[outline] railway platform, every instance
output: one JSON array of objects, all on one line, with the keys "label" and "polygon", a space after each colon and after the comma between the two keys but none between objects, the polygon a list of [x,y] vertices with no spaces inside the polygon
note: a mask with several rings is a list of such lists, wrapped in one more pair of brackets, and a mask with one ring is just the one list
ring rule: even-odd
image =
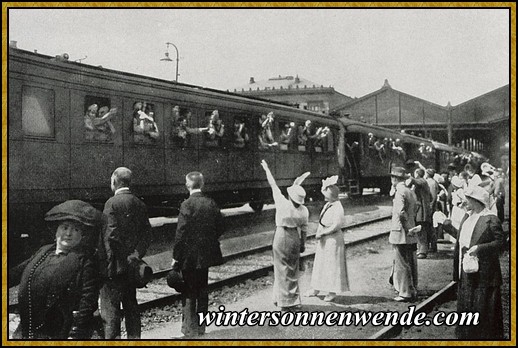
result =
[{"label": "railway platform", "polygon": [[[439,252],[429,255],[429,258],[418,260],[419,279],[419,300],[415,303],[400,303],[392,300],[396,296],[388,281],[392,264],[392,249],[384,237],[378,244],[365,250],[363,246],[359,245],[360,250],[348,249],[347,254],[348,273],[351,290],[338,296],[333,302],[323,302],[324,295],[316,297],[305,297],[304,295],[310,288],[312,266],[310,261],[299,280],[302,304],[301,312],[355,312],[368,311],[374,313],[382,311],[406,312],[410,305],[418,305],[450,283],[452,278],[452,244],[446,242],[439,245]],[[360,340],[373,339],[383,327],[370,324],[355,326],[317,326],[299,326],[293,324],[286,326],[257,326],[208,326],[206,334],[196,340]],[[275,312],[281,310],[273,304],[271,286],[237,302],[225,304],[225,311],[241,312],[246,308],[249,312]],[[142,339],[163,340],[170,340],[174,337],[180,335],[181,321],[177,320],[142,332]],[[429,339],[454,339],[454,327],[440,327],[440,336]],[[218,312],[220,308],[213,303],[209,294],[209,311]]]}]

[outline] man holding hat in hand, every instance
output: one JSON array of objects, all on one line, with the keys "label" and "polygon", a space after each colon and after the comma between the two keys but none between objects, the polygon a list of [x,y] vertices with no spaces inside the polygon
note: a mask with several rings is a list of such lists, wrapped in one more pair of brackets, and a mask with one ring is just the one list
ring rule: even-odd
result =
[{"label": "man holding hat in hand", "polygon": [[174,271],[181,271],[183,282],[171,279],[175,289],[182,291],[182,335],[172,338],[191,338],[205,334],[205,325],[200,325],[198,321],[198,313],[208,313],[208,271],[209,267],[223,264],[223,258],[218,239],[224,231],[221,212],[214,200],[202,193],[204,182],[203,174],[199,172],[191,172],[186,175],[186,186],[191,196],[181,204],[178,220],[173,251],[172,267]]},{"label": "man holding hat in hand", "polygon": [[[101,234],[99,245],[99,256],[101,267],[101,273],[106,279],[100,293],[101,305],[101,315],[104,325],[106,339],[120,339],[121,331],[121,320],[124,315],[127,339],[141,339],[141,325],[140,312],[136,297],[136,288],[143,286],[139,282],[140,267],[142,258],[147,251],[151,229],[147,212],[146,205],[130,191],[132,173],[130,169],[123,167],[118,167],[111,176],[111,188],[115,195],[105,203],[104,213],[107,217],[107,223]],[[120,310],[121,302],[125,312]]]},{"label": "man holding hat in hand", "polygon": [[416,250],[417,238],[415,234],[415,223],[417,200],[415,193],[406,186],[405,182],[408,178],[405,169],[401,167],[393,167],[390,174],[393,187],[395,191],[393,202],[391,229],[389,237],[389,242],[393,245],[394,255],[394,260],[391,278],[394,287],[398,294],[394,300],[400,302],[409,302],[417,299],[417,290],[418,278]]}]

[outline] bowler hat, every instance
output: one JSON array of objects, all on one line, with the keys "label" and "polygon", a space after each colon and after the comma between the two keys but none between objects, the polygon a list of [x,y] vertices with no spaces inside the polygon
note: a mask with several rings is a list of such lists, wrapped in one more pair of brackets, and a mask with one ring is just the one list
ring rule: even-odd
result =
[{"label": "bowler hat", "polygon": [[174,289],[178,292],[184,292],[186,287],[185,283],[183,279],[183,276],[180,271],[173,269],[168,273],[167,278],[167,282],[168,286]]},{"label": "bowler hat", "polygon": [[89,204],[80,200],[69,200],[54,207],[47,212],[45,216],[45,221],[52,221],[75,220],[86,226],[97,226],[100,224],[102,213]]},{"label": "bowler hat", "polygon": [[481,203],[486,207],[490,206],[489,205],[489,193],[483,188],[479,186],[474,186],[476,187],[470,187],[466,189],[464,193],[466,197],[469,197],[476,200]]},{"label": "bowler hat", "polygon": [[293,185],[289,187],[288,186],[287,191],[289,196],[295,203],[300,204],[304,204],[304,201],[306,194],[305,190],[299,185]]},{"label": "bowler hat", "polygon": [[389,176],[403,179],[405,179],[408,177],[405,169],[401,167],[393,167]]},{"label": "bowler hat", "polygon": [[152,268],[143,260],[140,259],[134,263],[130,267],[130,279],[133,284],[138,288],[142,288],[146,286],[150,282],[152,278],[153,272]]}]

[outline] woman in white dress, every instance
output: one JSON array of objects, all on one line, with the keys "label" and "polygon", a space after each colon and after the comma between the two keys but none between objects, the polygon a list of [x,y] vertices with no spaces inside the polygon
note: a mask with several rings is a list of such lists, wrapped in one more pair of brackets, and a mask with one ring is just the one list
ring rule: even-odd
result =
[{"label": "woman in white dress", "polygon": [[273,298],[274,303],[283,310],[290,310],[301,307],[300,293],[298,281],[299,277],[299,263],[300,255],[305,249],[305,242],[307,234],[309,213],[307,208],[303,205],[306,194],[305,190],[300,186],[302,182],[310,173],[306,172],[295,180],[294,184],[287,189],[289,200],[284,196],[276,183],[266,162],[264,160],[260,163],[266,174],[268,182],[271,186],[276,210],[275,220],[276,226],[272,248],[273,252],[274,273]]},{"label": "woman in white dress", "polygon": [[349,291],[349,286],[346,263],[344,240],[341,228],[343,227],[344,219],[344,210],[339,198],[339,188],[335,185],[339,176],[334,176],[323,181],[322,187],[321,191],[328,203],[324,206],[320,215],[319,223],[315,237],[318,241],[316,246],[316,250],[312,275],[311,284],[312,289],[307,293],[307,297],[316,296],[321,292],[328,292],[323,301],[329,302],[334,300],[337,294]]}]

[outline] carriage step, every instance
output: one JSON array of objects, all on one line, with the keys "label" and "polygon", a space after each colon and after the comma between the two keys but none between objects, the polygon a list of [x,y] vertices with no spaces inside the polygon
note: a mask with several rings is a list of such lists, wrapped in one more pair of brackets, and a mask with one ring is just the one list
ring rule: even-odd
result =
[{"label": "carriage step", "polygon": [[360,189],[359,180],[348,180],[349,193],[353,195],[356,195],[360,194]]}]

